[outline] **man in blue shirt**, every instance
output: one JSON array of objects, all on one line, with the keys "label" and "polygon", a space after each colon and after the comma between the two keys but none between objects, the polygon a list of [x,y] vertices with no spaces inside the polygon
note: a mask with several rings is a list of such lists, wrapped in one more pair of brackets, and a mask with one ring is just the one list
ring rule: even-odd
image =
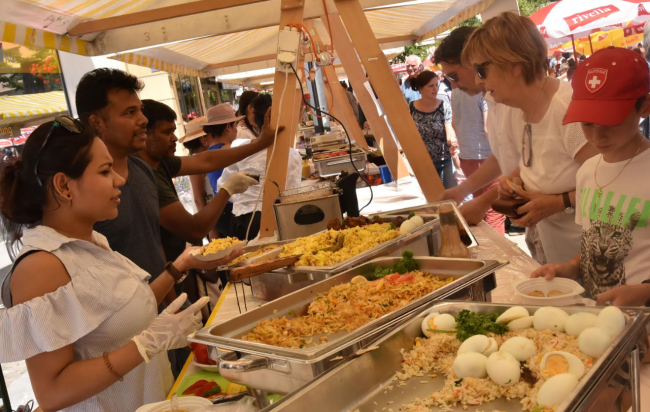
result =
[{"label": "man in blue shirt", "polygon": [[406,100],[407,104],[409,104],[413,101],[419,100],[421,96],[420,92],[413,90],[411,83],[422,72],[423,68],[421,64],[421,58],[415,55],[409,55],[406,60],[406,67],[407,77],[403,79],[401,87],[402,92]]}]

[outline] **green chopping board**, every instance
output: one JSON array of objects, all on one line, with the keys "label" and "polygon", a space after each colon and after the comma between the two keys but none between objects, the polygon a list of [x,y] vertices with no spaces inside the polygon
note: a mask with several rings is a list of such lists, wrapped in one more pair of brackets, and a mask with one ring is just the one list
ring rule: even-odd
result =
[{"label": "green chopping board", "polygon": [[[210,372],[201,370],[186,376],[178,387],[176,393],[178,397],[191,396],[194,395],[183,395],[183,392],[198,381],[203,380],[216,382],[221,388],[224,394],[230,382],[224,378],[217,372]],[[269,394],[268,397],[271,402],[272,403],[276,402],[282,398],[282,396],[277,394]]]}]

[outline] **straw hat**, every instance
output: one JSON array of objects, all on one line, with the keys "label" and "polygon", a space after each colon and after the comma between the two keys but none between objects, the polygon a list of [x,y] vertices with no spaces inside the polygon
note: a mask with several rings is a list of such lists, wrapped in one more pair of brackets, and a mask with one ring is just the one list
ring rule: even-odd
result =
[{"label": "straw hat", "polygon": [[186,135],[178,141],[182,143],[190,141],[205,135],[205,133],[203,130],[203,126],[207,123],[207,119],[206,115],[201,117],[188,122],[185,126]]},{"label": "straw hat", "polygon": [[207,123],[204,125],[218,125],[230,123],[238,121],[244,118],[246,116],[236,116],[235,112],[231,105],[226,103],[222,103],[211,108],[207,112]]}]

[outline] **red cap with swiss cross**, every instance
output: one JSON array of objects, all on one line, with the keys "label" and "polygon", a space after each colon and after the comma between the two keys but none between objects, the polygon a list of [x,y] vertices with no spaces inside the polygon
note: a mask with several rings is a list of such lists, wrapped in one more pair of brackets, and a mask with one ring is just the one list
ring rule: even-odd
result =
[{"label": "red cap with swiss cross", "polygon": [[622,123],[634,108],[636,101],[641,97],[650,94],[650,70],[644,57],[632,50],[610,47],[596,52],[577,68],[572,80],[573,96],[562,124],[577,122],[592,123],[607,126],[614,126]]}]

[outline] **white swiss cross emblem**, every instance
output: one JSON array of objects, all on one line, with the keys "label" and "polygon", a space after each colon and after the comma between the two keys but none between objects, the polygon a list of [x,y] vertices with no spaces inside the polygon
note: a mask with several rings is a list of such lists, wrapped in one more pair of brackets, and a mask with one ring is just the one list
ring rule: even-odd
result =
[{"label": "white swiss cross emblem", "polygon": [[588,70],[585,82],[586,87],[589,92],[594,93],[601,89],[604,85],[607,79],[608,69],[593,68]]}]

